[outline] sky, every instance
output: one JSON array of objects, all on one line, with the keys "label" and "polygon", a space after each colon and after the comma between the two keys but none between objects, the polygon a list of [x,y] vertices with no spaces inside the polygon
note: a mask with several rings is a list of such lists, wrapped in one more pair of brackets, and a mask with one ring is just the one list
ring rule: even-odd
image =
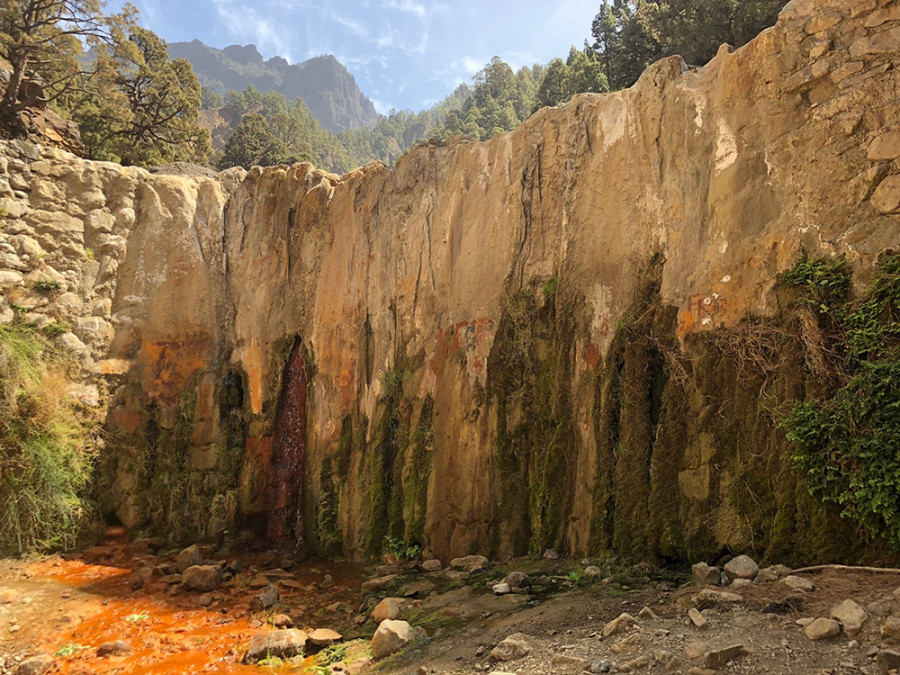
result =
[{"label": "sky", "polygon": [[[198,40],[220,49],[232,44],[255,44],[266,59],[279,55],[293,64],[323,54],[332,54],[348,68],[362,90],[383,114],[392,108],[418,110],[432,106],[462,82],[466,82],[496,54],[515,69],[567,55],[571,45],[581,47],[590,34],[591,21],[598,10],[601,0],[177,0],[131,0],[141,14],[140,22],[169,42]],[[112,0],[106,5],[109,12],[118,9],[124,0]]]}]

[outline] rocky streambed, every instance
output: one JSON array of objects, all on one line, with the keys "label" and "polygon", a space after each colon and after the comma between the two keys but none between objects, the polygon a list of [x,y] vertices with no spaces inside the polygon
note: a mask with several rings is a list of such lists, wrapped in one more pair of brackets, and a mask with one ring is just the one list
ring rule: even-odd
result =
[{"label": "rocky streambed", "polygon": [[179,551],[162,549],[153,541],[130,542],[121,536],[74,556],[0,562],[0,673],[22,675],[45,673],[256,673],[260,672],[355,673],[591,673],[622,672],[703,675],[718,673],[888,673],[900,666],[900,573],[831,568],[796,573],[781,565],[762,566],[742,555],[720,567],[700,563],[682,573],[617,563],[614,559],[565,559],[548,550],[543,556],[494,562],[480,556],[406,561],[387,555],[379,566],[301,560],[273,551],[233,550],[194,546]]}]

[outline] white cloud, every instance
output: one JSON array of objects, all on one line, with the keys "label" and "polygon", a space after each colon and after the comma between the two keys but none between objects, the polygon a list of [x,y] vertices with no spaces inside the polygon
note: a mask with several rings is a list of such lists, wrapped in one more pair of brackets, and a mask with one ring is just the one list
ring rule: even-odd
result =
[{"label": "white cloud", "polygon": [[427,16],[427,10],[423,4],[414,0],[387,0],[384,4],[385,8],[393,9],[413,14],[417,16],[421,19],[425,19]]}]

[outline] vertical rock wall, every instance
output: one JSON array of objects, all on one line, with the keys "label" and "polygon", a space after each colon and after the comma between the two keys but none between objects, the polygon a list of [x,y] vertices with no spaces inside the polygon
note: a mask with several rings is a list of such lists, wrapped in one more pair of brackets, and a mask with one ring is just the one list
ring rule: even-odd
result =
[{"label": "vertical rock wall", "polygon": [[[745,371],[725,339],[749,315],[776,319],[784,309],[775,278],[801,254],[847,257],[860,284],[870,279],[878,254],[900,243],[899,15],[894,1],[793,0],[773,28],[733,54],[725,48],[703,69],[689,69],[677,56],[653,65],[630,91],[576,97],[565,106],[540,111],[517,130],[481,143],[459,139],[412,149],[392,170],[372,164],[339,178],[304,166],[224,172],[213,178],[158,176],[18,144],[3,144],[5,192],[4,321],[16,305],[26,321],[71,325],[57,340],[81,354],[85,383],[110,412],[101,493],[105,509],[127,523],[185,539],[226,536],[243,527],[283,535],[288,522],[302,524],[304,546],[323,553],[377,554],[386,535],[430,546],[439,554],[517,554],[552,546],[575,552],[611,549],[636,557],[689,558],[729,548],[804,560],[846,558],[865,546],[848,525],[810,498],[792,467],[770,401],[803,397],[808,377],[801,353],[766,378]],[[302,466],[286,469],[283,416],[303,408]],[[46,299],[29,287],[29,274],[62,275],[63,293]]]}]

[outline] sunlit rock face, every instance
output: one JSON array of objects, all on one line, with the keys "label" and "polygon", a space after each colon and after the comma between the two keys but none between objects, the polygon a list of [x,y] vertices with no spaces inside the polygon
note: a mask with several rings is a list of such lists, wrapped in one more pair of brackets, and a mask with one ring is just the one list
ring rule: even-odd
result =
[{"label": "sunlit rock face", "polygon": [[[899,244],[900,17],[890,1],[793,0],[775,26],[733,54],[725,48],[702,69],[689,69],[677,56],[654,64],[630,90],[604,95],[580,95],[563,107],[542,110],[513,132],[479,143],[459,139],[412,149],[392,171],[374,163],[339,178],[309,166],[227,171],[210,178],[155,175],[14,143],[3,144],[4,233],[3,316],[13,304],[72,328],[57,339],[80,356],[83,396],[109,412],[98,494],[103,508],[126,524],[186,541],[254,535],[323,554],[357,556],[378,553],[386,536],[431,547],[438,556],[522,554],[547,548],[674,560],[741,550],[807,561],[857,556],[861,545],[846,523],[810,498],[794,470],[772,405],[803,396],[807,383],[802,353],[760,380],[721,341],[748,316],[778,320],[784,304],[775,281],[802,254],[847,258],[860,285],[870,280],[879,253]],[[23,279],[36,272],[61,275],[63,288],[42,304]]]}]

